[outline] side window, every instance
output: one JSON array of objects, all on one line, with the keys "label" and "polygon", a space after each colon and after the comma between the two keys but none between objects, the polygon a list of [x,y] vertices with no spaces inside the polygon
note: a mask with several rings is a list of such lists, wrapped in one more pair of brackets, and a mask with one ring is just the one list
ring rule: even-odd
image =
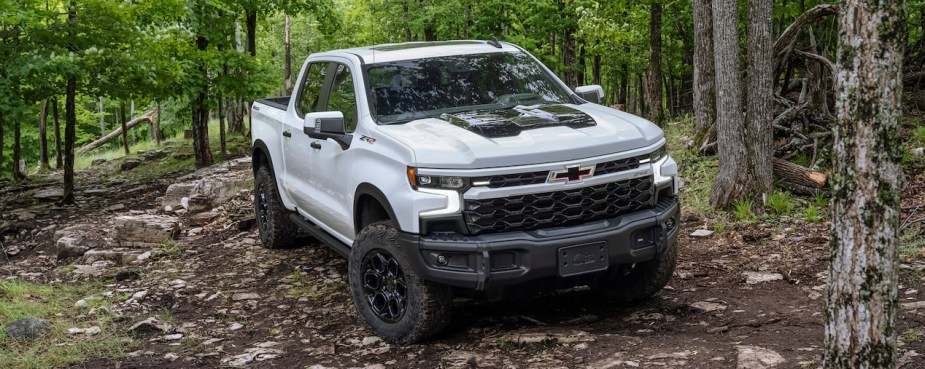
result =
[{"label": "side window", "polygon": [[356,129],[357,123],[357,106],[353,80],[349,67],[338,63],[335,73],[328,100],[327,111],[340,111],[344,115],[346,131],[351,134]]},{"label": "side window", "polygon": [[305,82],[302,87],[299,97],[298,110],[298,114],[303,117],[307,113],[322,111],[321,106],[319,106],[320,100],[320,96],[327,72],[328,66],[327,62],[311,63],[306,73]]}]

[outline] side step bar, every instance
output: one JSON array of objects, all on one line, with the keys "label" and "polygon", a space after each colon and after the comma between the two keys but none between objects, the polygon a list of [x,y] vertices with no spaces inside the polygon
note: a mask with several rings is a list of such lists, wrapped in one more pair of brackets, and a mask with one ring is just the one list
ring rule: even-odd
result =
[{"label": "side step bar", "polygon": [[321,242],[345,258],[348,258],[350,254],[350,247],[330,235],[321,228],[298,215],[293,213],[289,215],[290,220],[295,224]]}]

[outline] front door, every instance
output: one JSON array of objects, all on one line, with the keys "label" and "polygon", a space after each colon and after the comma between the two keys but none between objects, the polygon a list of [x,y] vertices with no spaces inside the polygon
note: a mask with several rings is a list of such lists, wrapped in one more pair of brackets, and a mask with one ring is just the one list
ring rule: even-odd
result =
[{"label": "front door", "polygon": [[[312,169],[311,186],[315,191],[314,195],[317,202],[314,206],[317,210],[310,213],[325,224],[331,227],[335,232],[348,237],[353,235],[353,223],[352,218],[353,194],[348,187],[348,180],[351,175],[352,156],[335,141],[318,139],[313,141],[319,144],[320,148],[312,149],[315,160],[311,161]],[[332,62],[328,71],[331,82],[326,87],[321,99],[325,106],[324,111],[339,111],[343,113],[347,133],[353,133],[357,126],[358,120],[356,79],[346,64]]]}]

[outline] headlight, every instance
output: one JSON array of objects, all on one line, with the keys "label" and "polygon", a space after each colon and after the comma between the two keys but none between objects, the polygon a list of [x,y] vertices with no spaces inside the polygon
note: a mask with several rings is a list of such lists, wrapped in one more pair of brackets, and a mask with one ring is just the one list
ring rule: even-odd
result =
[{"label": "headlight", "polygon": [[460,177],[425,175],[417,174],[416,168],[410,167],[408,169],[408,178],[410,183],[413,188],[431,188],[444,189],[461,190],[465,189],[469,186],[469,182],[468,178]]},{"label": "headlight", "polygon": [[664,158],[668,155],[667,144],[660,147],[649,154],[647,159],[640,160],[640,164],[649,163],[656,163]]}]

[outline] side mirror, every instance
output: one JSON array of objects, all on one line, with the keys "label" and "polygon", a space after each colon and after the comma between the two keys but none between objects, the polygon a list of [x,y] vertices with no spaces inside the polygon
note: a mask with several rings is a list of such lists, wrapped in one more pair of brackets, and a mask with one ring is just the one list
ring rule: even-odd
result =
[{"label": "side mirror", "polygon": [[316,112],[306,114],[303,123],[303,133],[314,139],[319,139],[323,140],[332,139],[338,143],[345,151],[350,145],[353,135],[346,132],[345,121],[343,113],[339,111],[329,111],[327,112]]},{"label": "side mirror", "polygon": [[576,87],[575,91],[578,96],[587,101],[592,103],[599,104],[603,101],[604,92],[602,86],[598,85],[589,85],[585,86]]},{"label": "side mirror", "polygon": [[345,134],[345,126],[343,113],[338,111],[330,111],[328,112],[319,112],[309,113],[305,115],[303,125],[303,133],[310,136],[314,133],[319,133]]}]

